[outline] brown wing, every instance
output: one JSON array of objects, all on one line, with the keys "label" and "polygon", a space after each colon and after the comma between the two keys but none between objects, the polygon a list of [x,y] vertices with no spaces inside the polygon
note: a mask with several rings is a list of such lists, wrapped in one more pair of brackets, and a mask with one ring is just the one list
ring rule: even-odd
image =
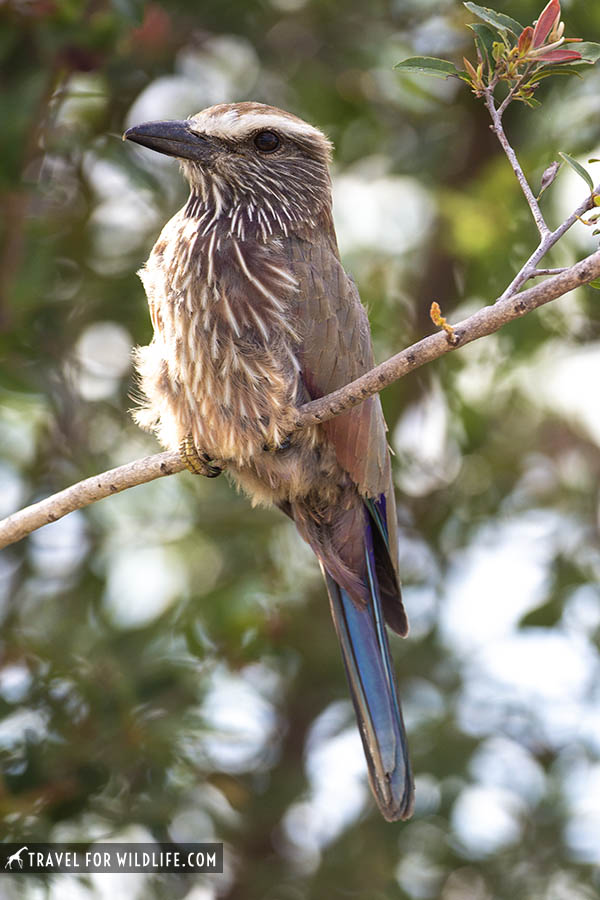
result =
[{"label": "brown wing", "polygon": [[[297,315],[301,324],[302,342],[299,354],[303,378],[311,398],[321,397],[350,382],[373,367],[373,355],[368,319],[355,285],[343,269],[331,240],[324,235],[320,241],[306,241],[297,237],[289,238],[288,247],[290,267],[299,284]],[[324,431],[334,448],[338,461],[355,482],[361,495],[375,499],[384,493],[387,501],[388,525],[394,565],[396,565],[396,516],[385,422],[378,395],[322,425]]]}]

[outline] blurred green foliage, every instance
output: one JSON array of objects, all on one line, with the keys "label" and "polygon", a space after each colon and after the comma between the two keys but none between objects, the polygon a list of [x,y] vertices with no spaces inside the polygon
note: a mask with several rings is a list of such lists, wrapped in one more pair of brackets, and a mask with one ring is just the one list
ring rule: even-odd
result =
[{"label": "blurred green foliage", "polygon": [[[573,900],[597,897],[599,808],[587,798],[599,784],[598,525],[600,315],[596,292],[588,287],[405,379],[382,396],[396,457],[403,577],[413,633],[394,645],[417,778],[417,811],[411,823],[390,826],[381,820],[351,764],[357,741],[323,586],[311,554],[277,512],[253,509],[226,484],[181,475],[131,490],[43,530],[0,555],[0,836],[7,840],[169,839],[226,841],[227,872],[221,879],[199,882],[155,877],[128,887],[122,896],[312,900],[322,897]],[[411,54],[457,59],[472,53],[471,16],[459,2],[288,0],[144,3],[139,0],[11,0],[0,7],[1,118],[0,197],[0,504],[3,514],[87,476],[159,448],[127,416],[134,392],[128,347],[149,341],[150,323],[137,272],[162,224],[186,198],[176,166],[119,143],[123,127],[143,118],[178,117],[214,102],[252,98],[287,108],[324,128],[335,143],[336,209],[344,258],[370,311],[377,357],[382,359],[432,330],[428,309],[436,299],[450,321],[498,296],[535,245],[536,234],[517,184],[490,130],[486,112],[464,85],[395,74],[392,65]],[[600,155],[600,74],[591,67],[582,79],[550,79],[537,90],[542,107],[510,108],[505,124],[534,188],[560,149],[580,159]],[[492,644],[524,639],[573,650],[583,669],[576,683],[566,657],[556,657],[566,694],[544,694],[544,685],[510,689],[492,665]],[[581,199],[582,184],[563,171],[542,201],[549,220],[557,225]],[[565,11],[568,34],[600,40],[600,6],[573,0]],[[337,736],[352,742],[351,754],[340,745],[337,780],[349,790],[326,795],[318,772],[331,772],[316,752]],[[595,247],[589,232],[579,225],[555,250],[547,265],[566,265]],[[486,607],[493,623],[506,581],[512,620],[485,638]],[[510,1],[501,10],[527,23],[539,13],[537,0]],[[462,581],[481,601],[453,620]],[[9,882],[6,897],[33,896],[34,885]],[[79,885],[81,896],[103,896],[100,882]],[[368,213],[359,205],[388,196]],[[58,878],[48,896],[62,896]]]}]

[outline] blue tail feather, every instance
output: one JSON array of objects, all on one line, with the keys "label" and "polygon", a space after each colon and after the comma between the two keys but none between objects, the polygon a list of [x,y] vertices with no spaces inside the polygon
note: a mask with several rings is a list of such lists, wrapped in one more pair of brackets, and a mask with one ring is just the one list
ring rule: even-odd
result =
[{"label": "blue tail feather", "polygon": [[371,785],[382,814],[390,821],[409,818],[413,805],[413,787],[405,731],[396,689],[376,574],[374,548],[370,516],[365,514],[365,553],[370,601],[365,605],[358,603],[326,573],[326,578],[333,620],[337,632],[368,765]]},{"label": "blue tail feather", "polygon": [[378,499],[364,498],[363,502],[381,535],[389,550],[389,539],[386,521],[386,496],[382,494]]}]

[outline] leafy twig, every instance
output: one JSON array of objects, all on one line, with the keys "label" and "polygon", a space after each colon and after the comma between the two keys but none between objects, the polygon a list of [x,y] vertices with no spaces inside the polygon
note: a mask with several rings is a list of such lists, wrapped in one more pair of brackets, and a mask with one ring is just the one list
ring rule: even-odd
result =
[{"label": "leafy twig", "polygon": [[528,67],[519,79],[513,86],[505,98],[497,109],[498,117],[501,119],[507,107],[514,99],[516,94],[525,82],[531,73],[531,67]]}]

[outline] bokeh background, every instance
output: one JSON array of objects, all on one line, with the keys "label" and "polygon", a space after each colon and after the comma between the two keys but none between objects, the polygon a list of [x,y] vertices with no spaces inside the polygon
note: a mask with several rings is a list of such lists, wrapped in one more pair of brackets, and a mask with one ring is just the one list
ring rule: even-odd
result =
[{"label": "bokeh background", "polygon": [[[0,554],[0,837],[5,840],[223,840],[226,874],[189,880],[172,876],[60,876],[46,883],[7,877],[0,886],[1,897],[317,900],[331,897],[416,900],[588,900],[600,892],[600,713],[598,488],[600,428],[600,294],[586,287],[406,378],[382,395],[395,455],[402,571],[412,634],[392,641],[416,774],[417,806],[411,823],[387,825],[374,807],[321,578],[314,559],[282,515],[251,507],[226,484],[181,474],[115,496],[44,529]],[[0,7],[1,222],[0,281],[0,506],[2,515],[94,473],[159,449],[132,424],[131,348],[152,336],[142,286],[135,275],[165,220],[183,203],[186,191],[175,162],[119,141],[123,128],[144,120],[183,117],[215,102],[256,98],[291,110],[323,128],[335,142],[335,212],[343,258],[369,308],[379,361],[433,330],[427,312],[433,299],[453,321],[497,297],[535,245],[536,233],[515,180],[489,128],[486,112],[462,83],[397,75],[392,64],[413,53],[474,59],[466,9],[456,0],[226,0],[143,2],[139,0],[6,0]],[[510,108],[505,124],[534,187],[560,149],[583,160],[600,154],[600,70],[588,67],[583,80],[556,78],[540,87],[541,109]],[[584,196],[585,184],[564,170],[542,201],[550,223],[558,224]],[[600,41],[600,4],[576,0],[563,4],[568,34]],[[549,265],[569,264],[597,247],[590,229],[578,224],[549,258]],[[537,0],[495,4],[527,25],[540,12]]]}]

